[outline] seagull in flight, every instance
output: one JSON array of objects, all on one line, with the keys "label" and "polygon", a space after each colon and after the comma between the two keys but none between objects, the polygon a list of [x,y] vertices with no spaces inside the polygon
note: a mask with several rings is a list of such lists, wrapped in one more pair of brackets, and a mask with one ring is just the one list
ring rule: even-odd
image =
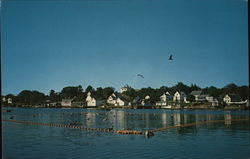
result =
[{"label": "seagull in flight", "polygon": [[171,54],[168,60],[173,60],[173,55]]},{"label": "seagull in flight", "polygon": [[144,78],[144,76],[140,74],[137,74],[137,76],[139,76],[143,78]]}]

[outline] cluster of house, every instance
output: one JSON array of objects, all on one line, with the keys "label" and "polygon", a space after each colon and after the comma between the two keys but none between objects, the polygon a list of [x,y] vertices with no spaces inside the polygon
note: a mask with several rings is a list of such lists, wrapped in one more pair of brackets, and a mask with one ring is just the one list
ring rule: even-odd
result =
[{"label": "cluster of house", "polygon": [[[228,105],[237,104],[246,104],[248,100],[244,101],[243,102],[239,95],[235,94],[228,94],[222,97],[221,96],[221,101],[207,94],[203,94],[202,90],[196,90],[189,93],[195,97],[194,101],[198,103],[201,102],[208,102],[212,104],[212,106],[218,106],[220,102],[224,102]],[[189,103],[191,102],[187,100],[187,95],[183,92],[179,92],[177,91],[172,97],[169,92],[164,93],[161,97],[160,95],[160,101],[156,102],[156,105],[163,106],[169,105],[168,104],[168,102],[171,101],[179,103],[183,102],[184,103]]]},{"label": "cluster of house", "polygon": [[4,95],[2,98],[2,102],[9,104],[12,104],[12,98],[8,97],[10,98],[6,98]]},{"label": "cluster of house", "polygon": [[[124,97],[122,95],[123,92],[127,91],[128,87],[122,87],[119,94],[116,92],[110,95],[106,101],[98,99],[98,98],[91,94],[91,92],[88,92],[87,95],[85,102],[74,102],[73,99],[63,99],[61,103],[62,106],[83,106],[92,107],[105,105],[103,104],[106,103],[113,106],[130,106],[134,105],[147,106],[152,105],[147,101],[151,100],[149,95],[146,96],[142,99],[138,96],[131,102],[126,101]],[[160,100],[155,103],[156,106],[166,106],[170,105],[174,103],[189,103],[191,102],[187,100],[187,95],[183,92],[176,91],[173,96],[168,92],[167,92],[160,96]],[[197,90],[189,93],[195,97],[195,102],[207,102],[211,103],[212,106],[217,106],[221,103],[217,99],[212,97],[212,96],[205,94],[203,94],[202,90]],[[222,99],[222,101],[226,103],[227,105],[236,104],[245,104],[248,102],[246,101],[242,101],[239,95],[233,94],[229,94],[231,95],[225,95]]]},{"label": "cluster of house", "polygon": [[[101,106],[105,103],[109,105],[116,106],[149,106],[153,104],[149,102],[150,100],[150,96],[146,95],[143,99],[138,96],[131,102],[126,101],[124,97],[123,98],[122,93],[128,90],[130,88],[127,86],[125,86],[120,89],[120,93],[115,92],[110,95],[107,100],[102,100],[98,99],[95,95],[90,92],[88,92],[85,101],[74,101],[74,99],[62,99],[61,103],[54,102],[52,103],[48,101],[46,101],[46,105],[51,107],[60,105],[66,107],[85,107],[83,106],[92,107]],[[249,105],[249,101],[248,100],[244,101],[243,102],[239,95],[235,94],[228,94],[224,96],[219,99],[214,98],[211,96],[203,93],[202,90],[197,90],[189,93],[195,97],[195,102],[199,103],[200,102],[207,102],[211,103],[212,106],[217,106],[222,102],[226,103],[227,105],[240,104],[244,104]],[[160,107],[169,106],[173,105],[171,104],[190,103],[185,93],[177,91],[172,95],[168,92],[162,94],[159,99],[160,100],[155,103],[156,106],[162,106]],[[6,98],[4,95],[2,98],[2,102],[9,103],[7,104],[12,104],[12,99],[10,98]]]}]

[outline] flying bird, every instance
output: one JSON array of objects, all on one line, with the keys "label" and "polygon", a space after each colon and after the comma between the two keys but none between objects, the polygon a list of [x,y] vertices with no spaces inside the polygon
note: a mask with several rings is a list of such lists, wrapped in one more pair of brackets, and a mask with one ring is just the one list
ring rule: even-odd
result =
[{"label": "flying bird", "polygon": [[169,58],[169,60],[173,60],[173,58],[172,53]]},{"label": "flying bird", "polygon": [[137,74],[137,76],[139,76],[143,78],[144,78],[144,76],[140,74]]}]

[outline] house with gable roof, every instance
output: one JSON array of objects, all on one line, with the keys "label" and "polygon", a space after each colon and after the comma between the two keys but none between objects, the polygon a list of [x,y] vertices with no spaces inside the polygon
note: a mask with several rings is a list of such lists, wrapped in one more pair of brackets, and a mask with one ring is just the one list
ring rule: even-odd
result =
[{"label": "house with gable roof", "polygon": [[122,95],[116,92],[112,93],[109,97],[108,96],[107,103],[115,106],[124,106],[128,104],[128,103],[123,96],[120,96]]},{"label": "house with gable roof", "polygon": [[234,104],[245,104],[246,102],[247,101],[242,101],[241,97],[237,94],[228,94],[224,96],[223,100],[227,105]]},{"label": "house with gable roof", "polygon": [[214,102],[214,98],[211,96],[207,94],[203,94],[202,90],[194,90],[196,91],[192,91],[190,94],[194,96],[195,96],[195,101],[198,102],[202,102],[206,101],[210,102]]},{"label": "house with gable roof", "polygon": [[126,85],[120,89],[120,93],[126,92],[127,91],[131,89],[132,88],[128,85]]},{"label": "house with gable roof", "polygon": [[103,104],[103,101],[97,98],[95,95],[91,94],[91,92],[88,92],[87,95],[86,99],[86,103],[87,107],[94,107],[99,106]]},{"label": "house with gable roof", "polygon": [[144,97],[145,98],[141,100],[141,105],[144,106],[150,106],[151,105],[150,101],[150,97],[151,96],[147,95]]},{"label": "house with gable roof", "polygon": [[182,102],[186,101],[186,94],[184,92],[180,92],[178,91],[174,94],[173,98],[173,102]]},{"label": "house with gable roof", "polygon": [[160,101],[157,101],[156,104],[158,106],[164,106],[168,105],[168,101],[170,101],[174,98],[169,94],[171,93],[167,92],[165,93],[161,96],[160,97]]},{"label": "house with gable roof", "polygon": [[137,96],[132,100],[131,105],[134,106],[140,106],[142,101],[142,99],[138,96]]},{"label": "house with gable roof", "polygon": [[70,106],[68,107],[72,106],[72,103],[73,99],[62,99],[61,104],[61,106],[66,106],[64,107],[68,106]]},{"label": "house with gable roof", "polygon": [[[80,101],[76,101],[73,99],[62,99],[61,104],[61,106],[66,107],[83,107],[84,103],[85,102]],[[51,103],[50,101],[46,101],[46,105],[49,106],[56,106],[59,104],[57,102],[53,102]]]}]

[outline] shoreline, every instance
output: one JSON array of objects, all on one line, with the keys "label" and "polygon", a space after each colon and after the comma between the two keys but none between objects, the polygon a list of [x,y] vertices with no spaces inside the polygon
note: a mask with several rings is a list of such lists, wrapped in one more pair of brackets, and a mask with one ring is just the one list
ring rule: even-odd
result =
[{"label": "shoreline", "polygon": [[159,106],[106,106],[108,107],[101,106],[93,107],[89,107],[83,106],[85,107],[67,106],[59,106],[55,107],[41,106],[27,106],[29,105],[21,106],[10,105],[8,106],[3,106],[0,108],[13,108],[11,107],[18,108],[49,108],[66,109],[76,108],[83,109],[92,109],[105,110],[118,109],[116,108],[123,109],[155,109],[172,110],[250,110],[250,107],[245,106],[241,105],[234,105],[222,107],[214,107],[203,105],[195,106],[177,107],[173,106],[170,108],[162,108]]}]

